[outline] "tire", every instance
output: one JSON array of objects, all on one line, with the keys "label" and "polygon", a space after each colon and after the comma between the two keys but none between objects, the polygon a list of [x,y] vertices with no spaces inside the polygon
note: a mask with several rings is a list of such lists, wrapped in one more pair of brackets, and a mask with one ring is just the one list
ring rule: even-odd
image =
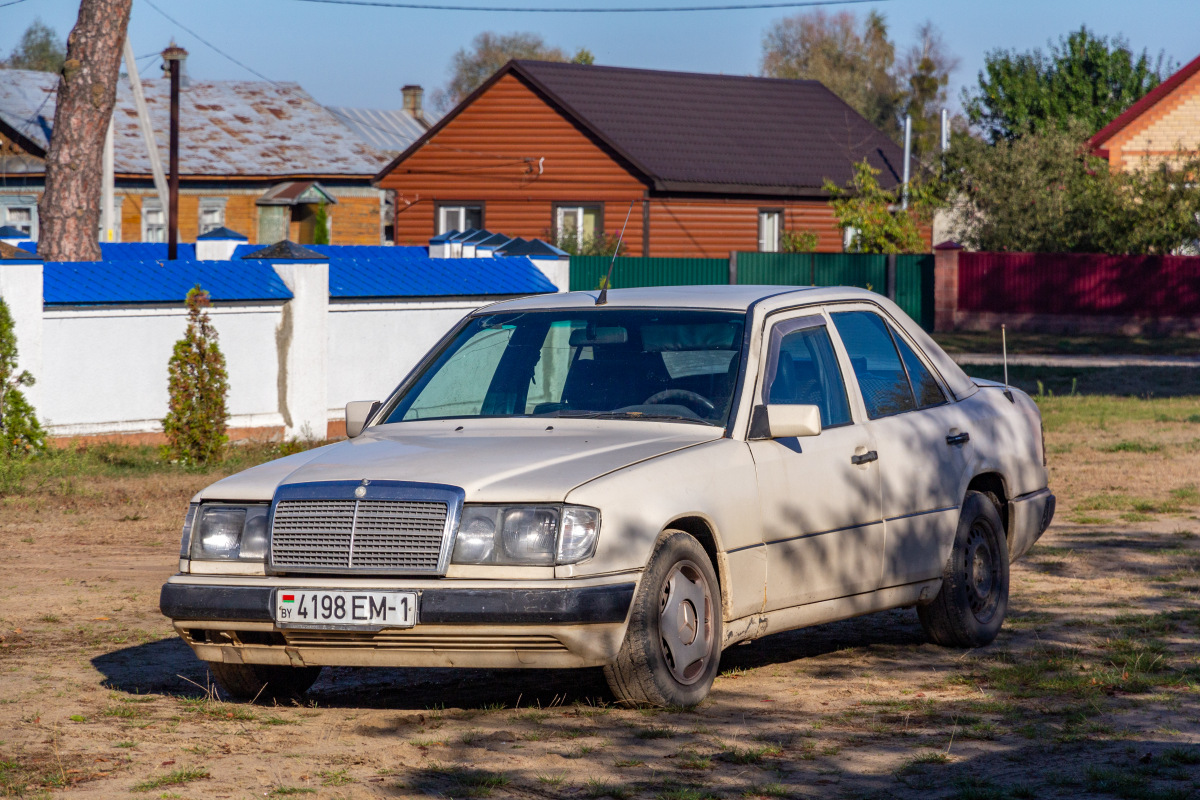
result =
[{"label": "tire", "polygon": [[696,539],[684,532],[671,530],[662,536],[643,575],[633,602],[627,633],[615,661],[604,668],[604,674],[613,693],[622,704],[664,707],[693,707],[707,696],[718,670],[721,651],[722,630],[720,589],[716,574],[708,555]]},{"label": "tire", "polygon": [[262,702],[289,701],[300,697],[315,683],[321,673],[321,667],[297,667],[255,664],[235,664],[211,661],[207,663],[211,674],[224,693],[237,700]]},{"label": "tire", "polygon": [[929,639],[938,645],[966,648],[981,647],[992,642],[1000,630],[1006,613],[1009,593],[1009,567],[1007,542],[998,509],[987,494],[970,491],[965,499],[952,551],[944,570],[942,589],[931,602],[917,607],[919,619]]}]

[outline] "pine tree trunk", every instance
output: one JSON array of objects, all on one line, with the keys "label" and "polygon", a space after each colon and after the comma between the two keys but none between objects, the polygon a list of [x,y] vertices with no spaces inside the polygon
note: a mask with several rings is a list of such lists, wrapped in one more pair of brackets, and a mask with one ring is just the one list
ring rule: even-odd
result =
[{"label": "pine tree trunk", "polygon": [[39,255],[46,261],[82,261],[99,260],[98,234],[104,138],[114,107],[121,58],[133,0],[81,0],[77,22],[68,39],[66,58],[59,84],[52,136],[46,159],[45,190],[39,203]]}]

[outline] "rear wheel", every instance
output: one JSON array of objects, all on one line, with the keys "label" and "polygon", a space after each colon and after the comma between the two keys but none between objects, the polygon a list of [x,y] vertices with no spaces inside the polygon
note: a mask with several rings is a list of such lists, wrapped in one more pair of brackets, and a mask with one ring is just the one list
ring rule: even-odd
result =
[{"label": "rear wheel", "polygon": [[627,705],[695,706],[707,695],[717,672],[721,650],[721,612],[720,591],[715,572],[707,554],[695,538],[681,531],[668,531],[661,540],[642,578],[634,602],[626,637],[615,661],[604,669],[606,678],[616,698]]},{"label": "rear wheel", "polygon": [[918,616],[928,637],[937,644],[955,647],[981,647],[993,641],[1000,629],[1006,614],[1009,590],[1009,567],[1007,543],[998,509],[987,494],[971,491],[965,499],[952,552],[944,570],[943,585],[938,595],[928,605],[918,606]]},{"label": "rear wheel", "polygon": [[255,664],[234,664],[214,661],[207,664],[213,677],[224,692],[236,700],[265,702],[278,701],[289,701],[302,695],[317,681],[322,667],[296,667]]}]

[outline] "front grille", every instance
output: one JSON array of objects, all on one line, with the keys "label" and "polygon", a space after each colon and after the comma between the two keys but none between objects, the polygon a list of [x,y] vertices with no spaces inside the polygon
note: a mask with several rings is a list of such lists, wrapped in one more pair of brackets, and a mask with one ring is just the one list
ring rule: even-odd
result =
[{"label": "front grille", "polygon": [[438,573],[449,510],[447,503],[430,501],[312,500],[280,500],[275,507],[271,536],[271,564],[274,569],[293,572],[351,571],[413,573]]}]

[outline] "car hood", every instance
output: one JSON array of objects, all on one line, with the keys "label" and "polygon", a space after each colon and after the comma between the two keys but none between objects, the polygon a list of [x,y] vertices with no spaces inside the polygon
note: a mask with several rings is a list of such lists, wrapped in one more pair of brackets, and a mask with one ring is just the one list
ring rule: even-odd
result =
[{"label": "car hood", "polygon": [[357,438],[279,459],[218,481],[202,491],[196,499],[231,501],[268,501],[279,484],[368,479],[437,483],[461,487],[472,502],[561,502],[572,489],[592,479],[634,463],[723,437],[722,427],[648,421],[547,419],[524,418],[497,420],[445,420],[373,426]]}]

